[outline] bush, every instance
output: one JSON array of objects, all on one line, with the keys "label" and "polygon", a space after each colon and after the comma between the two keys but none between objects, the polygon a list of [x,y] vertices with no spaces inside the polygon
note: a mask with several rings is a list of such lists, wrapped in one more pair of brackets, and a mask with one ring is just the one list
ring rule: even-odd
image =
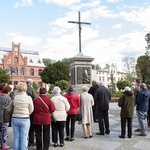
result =
[{"label": "bush", "polygon": [[110,97],[114,97],[118,98],[122,96],[123,92],[119,91],[117,92],[116,92],[110,95],[112,96]]},{"label": "bush", "polygon": [[53,94],[47,94],[46,93],[47,97],[52,98],[53,96]]}]

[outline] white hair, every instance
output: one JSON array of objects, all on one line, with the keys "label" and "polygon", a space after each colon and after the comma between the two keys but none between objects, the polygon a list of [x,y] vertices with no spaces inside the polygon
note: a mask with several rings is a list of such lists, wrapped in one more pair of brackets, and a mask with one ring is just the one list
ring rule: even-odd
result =
[{"label": "white hair", "polygon": [[100,86],[104,86],[104,83],[100,81],[99,84]]},{"label": "white hair", "polygon": [[53,94],[60,94],[61,93],[61,89],[57,86],[55,86],[53,90]]},{"label": "white hair", "polygon": [[27,85],[32,84],[33,84],[33,80],[30,78],[29,77],[26,81]]}]

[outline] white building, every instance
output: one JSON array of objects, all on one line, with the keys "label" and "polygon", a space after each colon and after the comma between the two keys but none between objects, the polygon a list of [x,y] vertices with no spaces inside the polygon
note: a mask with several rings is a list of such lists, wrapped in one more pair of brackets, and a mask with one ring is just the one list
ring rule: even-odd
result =
[{"label": "white building", "polygon": [[127,77],[127,73],[125,73],[118,71],[116,66],[113,64],[109,66],[106,66],[108,67],[102,69],[98,71],[99,70],[92,70],[92,80],[94,80],[98,82],[102,81],[105,85],[107,87],[111,86],[112,80],[111,78],[113,78],[113,80],[115,84],[119,81],[121,80],[125,80]]}]

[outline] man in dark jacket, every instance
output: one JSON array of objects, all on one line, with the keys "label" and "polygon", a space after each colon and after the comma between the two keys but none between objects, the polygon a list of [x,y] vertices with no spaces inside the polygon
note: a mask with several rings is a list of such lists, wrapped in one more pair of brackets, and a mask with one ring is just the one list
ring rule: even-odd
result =
[{"label": "man in dark jacket", "polygon": [[[94,100],[96,103],[96,109],[98,117],[99,129],[100,132],[95,134],[101,135],[104,135],[104,131],[107,134],[111,133],[110,132],[109,127],[109,118],[108,114],[109,106],[109,100],[111,100],[111,95],[109,90],[104,86],[103,82],[100,82],[99,84],[99,88],[97,89],[95,94],[94,96]],[[105,124],[105,129],[104,127]]]},{"label": "man in dark jacket", "polygon": [[147,115],[149,100],[149,91],[148,91],[145,83],[141,83],[140,86],[141,91],[140,92],[138,95],[136,102],[137,106],[136,107],[137,113],[138,117],[137,115],[139,122],[139,124],[141,128],[140,134],[137,135],[141,136],[145,136],[147,135],[146,131]]},{"label": "man in dark jacket", "polygon": [[122,96],[119,98],[118,102],[118,106],[121,107],[120,118],[121,116],[121,135],[119,135],[119,138],[125,138],[126,128],[126,123],[127,121],[128,134],[128,138],[131,138],[132,136],[132,119],[134,114],[134,110],[135,102],[134,96],[131,91],[131,88],[127,86],[126,86]]},{"label": "man in dark jacket", "polygon": [[[92,83],[92,85],[89,90],[88,93],[90,93],[93,97],[93,99],[96,91],[99,87],[99,86],[96,81],[93,80]],[[98,116],[97,118],[96,108],[96,104],[95,102],[93,107],[92,105],[93,115],[94,122],[97,122]]]},{"label": "man in dark jacket", "polygon": [[[29,137],[29,142],[28,146],[31,147],[32,146],[36,146],[36,143],[34,141],[34,136],[35,130],[34,132],[33,118],[33,112],[30,116],[30,122]],[[27,86],[27,95],[31,96],[32,100],[37,97],[35,89],[32,87],[33,83],[33,80],[30,78],[28,78],[26,82]]]}]

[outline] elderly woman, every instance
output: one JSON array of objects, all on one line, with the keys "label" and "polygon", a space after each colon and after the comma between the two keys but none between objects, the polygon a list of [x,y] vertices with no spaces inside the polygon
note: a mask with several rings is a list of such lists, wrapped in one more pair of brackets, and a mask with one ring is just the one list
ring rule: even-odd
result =
[{"label": "elderly woman", "polygon": [[13,139],[13,150],[25,150],[29,149],[27,147],[28,139],[27,141],[28,135],[30,124],[30,119],[29,117],[31,113],[32,113],[34,108],[32,98],[26,94],[27,88],[27,87],[26,83],[22,82],[19,82],[17,86],[18,93],[17,94],[14,98],[13,102],[14,108],[12,116],[12,126],[14,138]]},{"label": "elderly woman", "polygon": [[92,138],[91,122],[92,124],[93,122],[93,115],[92,106],[94,106],[94,100],[92,95],[87,92],[88,91],[88,87],[87,86],[83,86],[82,89],[82,94],[80,96],[81,103],[80,107],[80,111],[82,115],[82,122],[81,120],[84,136],[83,134],[83,138],[87,138],[87,137],[89,133],[89,137]]},{"label": "elderly woman", "polygon": [[58,145],[58,134],[56,133],[59,133],[59,137],[60,145],[62,148],[64,145],[64,129],[67,116],[67,112],[70,108],[70,106],[67,99],[63,96],[59,93],[61,93],[61,89],[60,88],[56,86],[55,88],[54,86],[53,92],[54,96],[51,99],[53,102],[56,108],[56,111],[52,114],[54,119],[54,121],[52,123],[52,129],[53,137],[54,147],[57,147]]},{"label": "elderly woman", "polygon": [[7,131],[10,119],[10,114],[5,111],[4,106],[4,105],[10,101],[11,101],[11,99],[9,95],[11,90],[11,87],[8,85],[3,84],[2,86],[1,84],[2,90],[0,96],[0,141],[1,147],[3,150],[11,148],[12,147],[8,146],[7,147],[6,140],[8,136],[7,135]]},{"label": "elderly woman", "polygon": [[[50,141],[50,131],[51,117],[51,113],[55,111],[56,109],[53,103],[50,98],[49,99],[46,95],[47,90],[44,88],[40,88],[39,91],[39,97],[38,97],[33,100],[34,106],[34,110],[33,121],[36,137],[36,146],[37,150],[47,150],[49,149]],[[42,145],[43,142],[43,147]]]}]

